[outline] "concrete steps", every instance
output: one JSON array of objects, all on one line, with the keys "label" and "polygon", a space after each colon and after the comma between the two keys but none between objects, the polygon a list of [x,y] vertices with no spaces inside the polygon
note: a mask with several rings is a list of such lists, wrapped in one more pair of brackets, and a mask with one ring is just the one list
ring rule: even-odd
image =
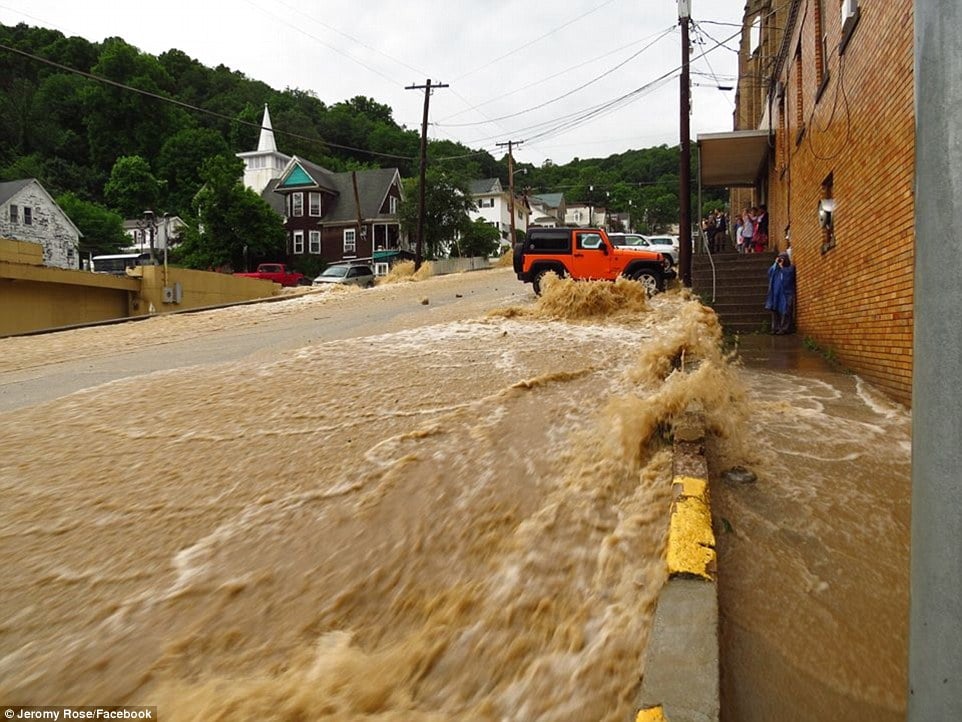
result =
[{"label": "concrete steps", "polygon": [[728,252],[713,255],[715,269],[714,302],[712,302],[712,266],[706,253],[693,255],[692,270],[692,287],[694,292],[700,296],[716,311],[726,333],[767,333],[770,328],[771,315],[764,307],[768,286],[768,270],[774,261],[776,254],[772,252],[756,254],[740,254]]}]

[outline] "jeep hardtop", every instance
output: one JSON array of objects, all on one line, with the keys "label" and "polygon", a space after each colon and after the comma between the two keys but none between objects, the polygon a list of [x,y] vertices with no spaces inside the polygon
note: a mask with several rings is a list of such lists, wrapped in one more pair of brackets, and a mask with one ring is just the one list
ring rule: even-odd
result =
[{"label": "jeep hardtop", "polygon": [[527,231],[524,241],[514,246],[514,269],[519,280],[532,283],[534,292],[540,296],[544,275],[552,272],[563,278],[570,277],[579,280],[614,280],[621,276],[640,281],[650,295],[664,289],[665,281],[675,276],[671,263],[660,253],[639,248],[614,246],[603,229],[563,227],[559,228],[534,228]]}]

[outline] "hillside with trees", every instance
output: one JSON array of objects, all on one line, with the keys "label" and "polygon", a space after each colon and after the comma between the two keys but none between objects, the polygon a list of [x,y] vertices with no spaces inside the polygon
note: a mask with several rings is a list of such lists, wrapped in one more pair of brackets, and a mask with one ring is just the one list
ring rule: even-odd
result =
[{"label": "hillside with trees", "polygon": [[[211,158],[234,159],[234,153],[255,149],[264,106],[269,105],[278,146],[284,153],[302,156],[334,171],[395,166],[406,179],[417,174],[418,130],[398,125],[389,106],[361,96],[328,105],[306,89],[277,90],[222,65],[211,69],[176,48],[154,57],[116,37],[98,43],[23,24],[12,27],[0,25],[0,152],[0,181],[34,177],[79,215],[86,250],[106,251],[123,241],[117,235],[117,219],[136,217],[147,207],[196,223],[200,190],[214,173]],[[652,229],[678,221],[678,149],[662,146],[590,160],[575,160],[565,165],[516,165],[516,188],[532,193],[563,192],[569,202],[590,202],[640,218],[646,209]],[[445,139],[429,142],[430,165],[460,183],[472,178],[499,177],[507,187],[507,161]],[[197,240],[195,253],[209,257]],[[237,211],[242,216],[253,211],[245,207]]]}]

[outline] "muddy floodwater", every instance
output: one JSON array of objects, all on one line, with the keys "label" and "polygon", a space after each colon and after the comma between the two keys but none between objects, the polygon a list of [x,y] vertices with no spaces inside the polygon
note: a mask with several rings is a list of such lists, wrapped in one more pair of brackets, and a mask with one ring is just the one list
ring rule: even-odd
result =
[{"label": "muddy floodwater", "polygon": [[[691,403],[706,414],[719,547],[723,701],[729,720],[897,719],[904,706],[909,416],[851,376],[818,372],[808,376],[737,362],[721,351],[721,334],[713,312],[676,291],[647,301],[637,284],[547,281],[540,301],[505,269],[338,294],[311,293],[284,301],[0,341],[0,704],[148,704],[165,720],[492,720],[574,722],[631,720],[652,617],[665,577],[664,551],[672,474],[666,427]],[[720,473],[736,464],[752,468],[759,480],[750,486],[727,486]]]},{"label": "muddy floodwater", "polygon": [[[745,387],[742,422],[755,438],[754,450],[733,451],[721,438],[714,443],[713,506],[719,550],[719,592],[722,615],[722,722],[818,722],[824,720],[877,722],[905,720],[907,689],[907,654],[911,472],[911,418],[909,412],[851,374],[831,368],[816,355],[777,339],[747,339],[741,354],[745,365],[739,376]],[[758,479],[754,484],[727,483],[721,475],[736,458],[749,459]]]},{"label": "muddy floodwater", "polygon": [[[673,293],[647,303],[636,283],[558,284],[537,305],[529,291],[522,303],[489,309],[489,313],[351,338],[311,342],[261,358],[188,365],[112,381],[0,414],[0,551],[5,580],[0,593],[0,702],[35,704],[152,704],[166,720],[266,719],[489,720],[622,720],[631,714],[653,609],[665,577],[663,557],[672,470],[661,427],[704,389],[725,396],[724,365],[710,351],[720,334],[712,312]],[[203,337],[185,316],[34,338],[0,341],[6,372],[15,376],[72,355],[91,360],[135,347],[147,327],[151,339]],[[269,304],[255,322],[263,334],[284,321],[284,304]],[[670,374],[680,349],[688,349],[692,372]],[[289,301],[291,310],[331,301],[306,297]],[[194,322],[219,329],[216,312]]]}]

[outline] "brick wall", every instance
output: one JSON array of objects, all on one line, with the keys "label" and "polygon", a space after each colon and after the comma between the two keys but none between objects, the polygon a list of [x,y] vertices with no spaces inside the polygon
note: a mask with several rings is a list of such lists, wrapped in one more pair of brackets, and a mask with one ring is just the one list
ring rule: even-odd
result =
[{"label": "brick wall", "polygon": [[[785,87],[785,103],[773,103],[776,144],[771,161],[767,193],[772,237],[784,246],[783,228],[790,222],[793,257],[798,269],[798,330],[822,347],[834,351],[843,364],[903,402],[911,403],[913,323],[914,225],[914,94],[913,5],[911,0],[860,0],[860,18],[841,56],[838,51],[842,33],[839,3],[829,0],[822,23],[827,37],[823,69],[828,75],[821,92],[816,61],[820,40],[816,35],[818,1],[803,2],[779,76]],[[834,238],[829,238],[818,222],[818,202],[830,192],[836,204]],[[795,57],[801,47],[800,82]],[[830,177],[830,189],[823,184]]]}]

